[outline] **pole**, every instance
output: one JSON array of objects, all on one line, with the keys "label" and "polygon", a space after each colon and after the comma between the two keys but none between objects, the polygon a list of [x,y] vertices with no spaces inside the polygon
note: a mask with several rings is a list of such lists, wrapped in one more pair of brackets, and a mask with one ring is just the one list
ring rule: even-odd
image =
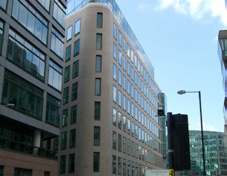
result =
[{"label": "pole", "polygon": [[173,144],[174,146],[173,133],[173,125],[174,125],[172,113],[168,112],[170,113],[167,113],[167,119],[168,135],[168,151],[169,165],[170,175],[171,175],[172,171],[174,176],[174,170],[173,170],[174,168],[174,148]]},{"label": "pole", "polygon": [[198,91],[199,95],[199,101],[200,109],[200,113],[201,127],[201,133],[202,147],[203,161],[203,172],[204,176],[206,175],[205,164],[205,158],[204,145],[203,130],[203,126],[202,115],[201,100],[201,93],[202,92]]}]

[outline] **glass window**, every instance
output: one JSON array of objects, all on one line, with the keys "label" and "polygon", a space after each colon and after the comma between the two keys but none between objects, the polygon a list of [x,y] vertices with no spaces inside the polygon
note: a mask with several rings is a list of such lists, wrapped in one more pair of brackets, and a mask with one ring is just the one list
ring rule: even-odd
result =
[{"label": "glass window", "polygon": [[66,51],[65,55],[66,53],[65,58],[65,62],[69,61],[71,57],[71,45],[70,45],[66,48]]},{"label": "glass window", "polygon": [[[127,150],[129,152],[127,152],[129,156],[131,152],[131,143],[130,139],[128,139],[127,144]],[[129,133],[130,135],[130,132]],[[129,170],[130,172],[130,169]],[[129,174],[129,173],[128,172],[128,174]]]},{"label": "glass window", "polygon": [[131,51],[131,62],[135,61],[134,60],[134,53],[132,49]]},{"label": "glass window", "polygon": [[32,170],[28,169],[19,168],[15,168],[14,175],[15,176],[26,176],[24,175],[28,176],[32,176]]},{"label": "glass window", "polygon": [[128,176],[131,176],[130,171],[131,173],[130,165],[130,161],[128,159]]},{"label": "glass window", "polygon": [[95,81],[95,96],[101,96],[101,78],[96,78]]},{"label": "glass window", "polygon": [[103,24],[103,13],[97,13],[97,28],[102,28]]},{"label": "glass window", "polygon": [[113,86],[113,100],[116,104],[117,100],[117,90],[115,86]]},{"label": "glass window", "polygon": [[[2,47],[3,37],[3,33],[4,25],[2,21],[0,21],[0,53],[1,55]],[[1,3],[5,1],[1,1],[0,4],[1,7]]]},{"label": "glass window", "polygon": [[76,129],[72,129],[71,131],[70,129],[70,142],[69,147],[71,148],[75,148],[76,144]]},{"label": "glass window", "polygon": [[46,121],[51,124],[57,126],[59,126],[60,112],[60,101],[57,99],[53,97],[48,94],[47,95],[47,99],[46,114]]},{"label": "glass window", "polygon": [[72,92],[71,99],[72,101],[77,100],[78,90],[78,82],[77,82],[73,84],[72,85]]},{"label": "glass window", "polygon": [[137,86],[137,72],[135,70],[134,74],[135,72],[135,83]]},{"label": "glass window", "polygon": [[116,156],[114,154],[112,157],[112,174],[116,174]]},{"label": "glass window", "polygon": [[52,86],[58,90],[61,91],[62,87],[62,68],[50,60],[49,61],[49,71],[48,80],[48,84]]},{"label": "glass window", "polygon": [[127,99],[127,111],[129,115],[130,113],[130,101],[131,100]]},{"label": "glass window", "polygon": [[61,135],[61,150],[65,150],[66,149],[67,139],[67,132],[62,132]]},{"label": "glass window", "polygon": [[[32,75],[41,80],[44,81],[45,75],[45,56],[39,49],[32,45],[26,40],[14,31],[10,29],[9,32],[9,37],[7,51],[7,59],[11,60],[13,63],[20,67],[24,70],[28,72]],[[0,50],[1,52],[1,48],[2,42],[1,43],[2,37],[3,25],[0,21]]]},{"label": "glass window", "polygon": [[123,51],[126,52],[126,40],[123,36]]},{"label": "glass window", "polygon": [[113,33],[114,38],[117,40],[117,28],[116,24],[114,24],[114,28]]},{"label": "glass window", "polygon": [[62,113],[62,127],[67,126],[68,118],[68,109],[64,109]]},{"label": "glass window", "polygon": [[7,1],[9,0],[3,0],[1,1],[0,2],[0,7],[6,10],[7,5]]},{"label": "glass window", "polygon": [[58,0],[55,0],[54,5],[53,16],[60,25],[64,28],[65,26],[65,9]]},{"label": "glass window", "polygon": [[50,0],[38,0],[41,5],[49,12],[50,6]]},{"label": "glass window", "polygon": [[138,102],[137,99],[137,89],[135,87],[135,101]]},{"label": "glass window", "polygon": [[122,45],[122,34],[119,29],[118,42],[121,47]]},{"label": "glass window", "polygon": [[117,135],[115,131],[113,131],[112,136],[112,141],[113,139],[112,146],[115,151],[116,149],[116,147],[117,143],[116,145],[117,141]]},{"label": "glass window", "polygon": [[127,62],[127,73],[130,77],[130,64],[131,63]]},{"label": "glass window", "polygon": [[123,89],[126,90],[126,78],[124,74],[123,77]]},{"label": "glass window", "polygon": [[94,127],[94,146],[99,146],[100,144],[100,127]]},{"label": "glass window", "polygon": [[79,60],[78,60],[74,62],[73,65],[72,78],[78,77],[79,71]]},{"label": "glass window", "polygon": [[100,162],[100,153],[98,152],[94,152],[93,155],[93,172],[99,172]]},{"label": "glass window", "polygon": [[116,126],[116,122],[117,114],[116,109],[113,108],[113,125]]},{"label": "glass window", "polygon": [[122,95],[121,91],[118,91],[118,104],[121,108],[122,102],[122,97],[121,99]]},{"label": "glass window", "polygon": [[58,33],[56,29],[52,27],[51,40],[51,50],[55,53],[62,59],[63,59],[63,52],[64,42],[64,38],[59,32]]},{"label": "glass window", "polygon": [[115,43],[113,43],[113,56],[116,61],[117,59],[117,47]]},{"label": "glass window", "polygon": [[64,79],[64,83],[68,82],[70,79],[70,65],[66,67],[65,70]]},{"label": "glass window", "polygon": [[123,95],[123,108],[126,112],[126,97],[127,96]]},{"label": "glass window", "polygon": [[78,55],[79,55],[80,41],[80,39],[79,39],[75,41],[74,44],[74,57]]},{"label": "glass window", "polygon": [[119,111],[118,113],[118,128],[121,129],[122,127],[121,128],[122,124],[122,115]]},{"label": "glass window", "polygon": [[127,92],[130,96],[130,82],[131,81],[127,80]]},{"label": "glass window", "polygon": [[101,72],[102,68],[102,56],[98,55],[96,55],[96,72]]},{"label": "glass window", "polygon": [[77,105],[73,106],[71,108],[71,116],[70,123],[72,124],[76,123],[77,119]]},{"label": "glass window", "polygon": [[72,27],[71,25],[68,29],[67,27],[67,39],[66,37],[67,41],[67,42],[72,39]]},{"label": "glass window", "polygon": [[59,140],[58,139],[60,138],[56,137],[55,137],[53,141],[53,151],[57,152],[58,150],[58,142]]},{"label": "glass window", "polygon": [[[123,159],[123,176],[126,176],[126,159]],[[138,176],[137,174],[136,176]]]},{"label": "glass window", "polygon": [[123,68],[125,72],[126,70],[126,59],[123,55]]},{"label": "glass window", "polygon": [[100,120],[101,118],[101,102],[95,102],[94,115],[94,119],[96,120]]},{"label": "glass window", "polygon": [[68,173],[74,173],[75,169],[75,154],[69,154],[69,160],[68,169]]},{"label": "glass window", "polygon": [[130,47],[128,43],[127,46],[127,55],[130,59]]},{"label": "glass window", "polygon": [[80,25],[81,21],[80,19],[76,21],[75,24],[75,31],[74,35],[76,36],[77,35],[80,33],[80,27],[81,23]]},{"label": "glass window", "polygon": [[122,54],[120,50],[118,50],[118,62],[121,67],[122,64]]},{"label": "glass window", "polygon": [[134,98],[134,87],[131,83],[131,97]]},{"label": "glass window", "polygon": [[116,80],[117,80],[117,68],[115,64],[113,64],[113,79]]},{"label": "glass window", "polygon": [[122,150],[122,138],[120,134],[118,134],[118,151],[121,152]]},{"label": "glass window", "polygon": [[131,116],[134,117],[134,105],[135,104],[131,103]]},{"label": "glass window", "polygon": [[8,104],[12,104],[15,106],[11,107],[21,112],[29,115],[35,117],[33,118],[42,119],[43,103],[43,91],[40,89],[34,86],[28,82],[21,78],[6,70],[5,72],[3,85],[2,98],[1,103],[6,105]]},{"label": "glass window", "polygon": [[60,158],[60,174],[64,174],[65,173],[66,163],[66,155],[62,155]]},{"label": "glass window", "polygon": [[96,34],[96,48],[97,50],[101,50],[102,48],[102,34],[98,33],[100,34]]},{"label": "glass window", "polygon": [[122,73],[119,69],[118,71],[118,83],[121,87],[122,83]]},{"label": "glass window", "polygon": [[69,97],[69,87],[65,87],[63,93],[63,104],[64,104],[68,103]]},{"label": "glass window", "polygon": [[126,122],[126,118],[127,117],[123,116],[123,131],[126,132],[126,127],[127,129]]},{"label": "glass window", "polygon": [[131,79],[134,80],[134,70],[132,66],[131,69]]}]

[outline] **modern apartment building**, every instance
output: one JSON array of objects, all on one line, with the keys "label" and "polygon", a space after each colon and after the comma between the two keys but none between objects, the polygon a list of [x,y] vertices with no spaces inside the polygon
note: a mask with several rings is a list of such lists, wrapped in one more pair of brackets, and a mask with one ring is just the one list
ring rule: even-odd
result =
[{"label": "modern apartment building", "polygon": [[60,109],[62,86],[63,47],[64,43],[65,25],[65,16],[66,0],[1,0],[0,3],[0,175],[14,175],[39,176],[58,175],[58,163],[55,154],[52,150],[58,151],[58,142],[60,114]]},{"label": "modern apartment building", "polygon": [[[219,132],[205,131],[204,132],[204,141],[205,153],[205,157],[206,175],[211,175],[211,176],[215,175],[219,175],[223,176],[227,174],[226,169],[227,164],[226,159],[224,152],[224,133]],[[203,162],[202,149],[201,136],[201,132],[199,131],[192,131],[194,130],[190,131],[189,132],[190,148],[191,168],[192,169],[183,172],[183,175],[194,174],[199,175],[203,175]]]},{"label": "modern apartment building", "polygon": [[98,175],[102,176],[117,175],[143,175],[146,168],[160,169],[165,167],[165,146],[163,149],[164,132],[163,117],[157,117],[157,111],[159,107],[165,107],[165,98],[154,79],[154,72],[153,67],[120,10],[114,0],[98,1],[86,2],[88,1],[72,1],[67,1],[66,34],[64,50],[65,55],[63,77],[63,90],[61,128],[59,152],[60,171],[60,175],[93,176]]}]

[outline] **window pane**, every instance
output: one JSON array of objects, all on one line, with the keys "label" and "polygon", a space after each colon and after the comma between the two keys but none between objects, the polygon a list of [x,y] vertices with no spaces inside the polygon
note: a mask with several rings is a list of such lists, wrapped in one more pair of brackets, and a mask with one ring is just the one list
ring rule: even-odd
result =
[{"label": "window pane", "polygon": [[68,42],[72,37],[72,26],[70,26],[67,30],[67,39],[66,37],[67,41]]},{"label": "window pane", "polygon": [[47,96],[47,100],[46,115],[46,121],[51,124],[57,126],[59,126],[60,112],[60,103],[61,105],[60,101],[53,97],[48,94]]},{"label": "window pane", "polygon": [[67,139],[67,132],[62,132],[61,135],[61,150],[65,150],[66,149]]},{"label": "window pane", "polygon": [[66,49],[65,62],[69,61],[71,57],[71,45],[69,45]]},{"label": "window pane", "polygon": [[103,18],[103,14],[101,13],[97,13],[97,28],[102,28]]},{"label": "window pane", "polygon": [[114,154],[112,157],[112,173],[115,174],[116,174],[116,156]]},{"label": "window pane", "polygon": [[73,84],[72,85],[72,94],[71,97],[72,95],[71,99],[72,101],[77,100],[78,90],[78,83],[77,82]]},{"label": "window pane", "polygon": [[74,44],[74,57],[78,55],[79,55],[80,39],[79,39],[75,41]]},{"label": "window pane", "polygon": [[77,105],[73,106],[71,108],[71,117],[70,122],[71,124],[76,123],[77,119]]},{"label": "window pane", "polygon": [[95,81],[95,94],[96,96],[100,96],[101,94],[101,78],[96,78]]},{"label": "window pane", "polygon": [[32,176],[32,170],[28,169],[16,168],[15,167],[14,176]]},{"label": "window pane", "polygon": [[102,64],[102,56],[98,56],[97,54],[96,59],[96,72],[101,72]]},{"label": "window pane", "polygon": [[74,148],[76,144],[76,129],[72,129],[71,131],[70,129],[70,148]]},{"label": "window pane", "polygon": [[95,106],[94,119],[96,120],[100,120],[101,116],[101,102],[95,102]]},{"label": "window pane", "polygon": [[70,173],[74,173],[75,167],[75,154],[70,154],[69,157],[68,172]]},{"label": "window pane", "polygon": [[113,35],[116,40],[117,40],[117,28],[116,24],[114,24],[114,28],[113,33],[114,31]]},{"label": "window pane", "polygon": [[64,88],[63,95],[63,104],[64,104],[68,103],[69,97],[69,87],[65,87],[67,88]]},{"label": "window pane", "polygon": [[113,149],[116,150],[117,136],[116,132],[114,130],[112,136],[113,134],[112,138],[112,142],[113,140],[112,145]]},{"label": "window pane", "polygon": [[73,63],[73,75],[72,76],[73,78],[78,77],[79,71],[79,60],[77,60],[77,61]]},{"label": "window pane", "polygon": [[64,155],[63,154],[60,158],[60,174],[61,174],[65,173],[66,163],[66,156]]},{"label": "window pane", "polygon": [[96,37],[96,48],[97,50],[101,50],[102,48],[102,34],[97,34]]},{"label": "window pane", "polygon": [[100,158],[100,153],[98,152],[94,152],[93,155],[93,172],[99,172]]},{"label": "window pane", "polygon": [[117,90],[115,86],[113,86],[113,100],[116,104],[117,100]]},{"label": "window pane", "polygon": [[64,82],[65,83],[69,81],[70,77],[70,66],[67,66],[65,69]]},{"label": "window pane", "polygon": [[75,36],[79,34],[80,32],[80,24],[81,20],[79,19],[80,20],[76,21],[75,26],[75,35],[74,33]]},{"label": "window pane", "polygon": [[94,127],[94,146],[99,146],[100,144],[100,127]]},{"label": "window pane", "polygon": [[66,126],[67,125],[68,117],[68,109],[64,109],[66,110],[63,110],[62,115],[62,127]]}]

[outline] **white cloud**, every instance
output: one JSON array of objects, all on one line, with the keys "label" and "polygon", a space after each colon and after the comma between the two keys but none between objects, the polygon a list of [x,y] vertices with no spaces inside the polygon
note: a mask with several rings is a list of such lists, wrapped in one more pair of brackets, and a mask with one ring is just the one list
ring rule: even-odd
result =
[{"label": "white cloud", "polygon": [[158,1],[158,5],[156,6],[156,10],[164,10],[169,8],[173,8],[176,12],[187,15],[190,15],[193,19],[198,20],[205,20],[209,17],[216,17],[220,18],[220,20],[226,27],[227,25],[227,11],[225,8],[225,0],[156,0]]},{"label": "white cloud", "polygon": [[[206,131],[215,131],[215,128],[211,125],[210,125],[203,123],[203,130]],[[195,130],[201,130],[201,128],[200,124],[197,124],[197,129]]]}]

